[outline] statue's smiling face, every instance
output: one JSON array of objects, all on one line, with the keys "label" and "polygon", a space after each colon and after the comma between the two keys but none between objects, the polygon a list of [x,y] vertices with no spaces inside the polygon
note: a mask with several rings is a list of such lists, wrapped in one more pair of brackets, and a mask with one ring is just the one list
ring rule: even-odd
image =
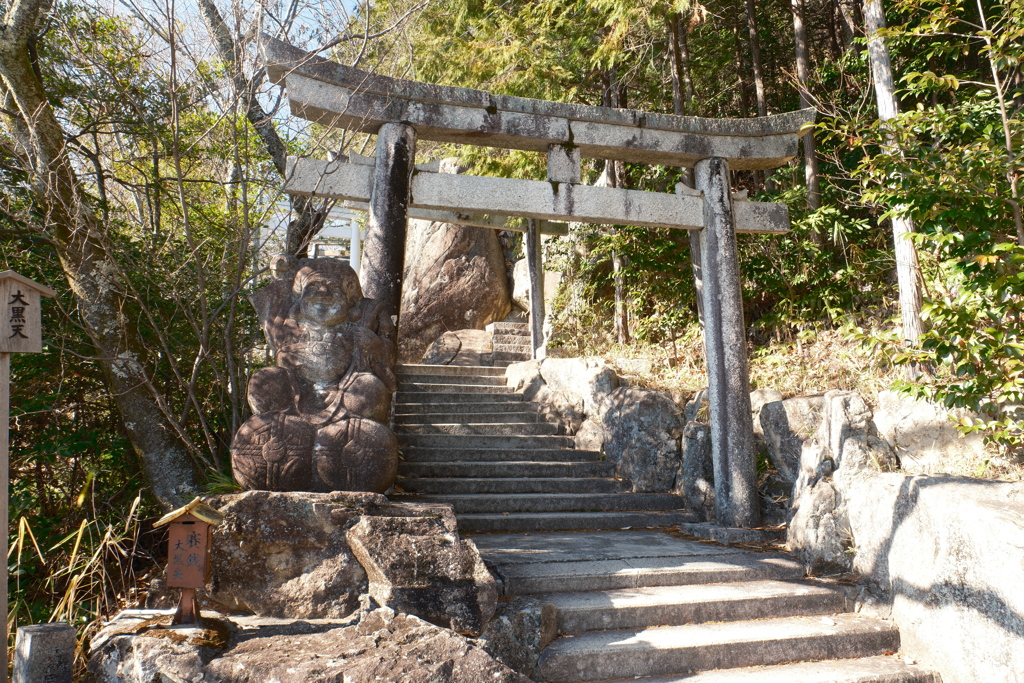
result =
[{"label": "statue's smiling face", "polygon": [[300,310],[303,318],[322,326],[333,326],[338,325],[346,321],[349,307],[341,282],[320,276],[313,276],[303,286],[300,298]]}]

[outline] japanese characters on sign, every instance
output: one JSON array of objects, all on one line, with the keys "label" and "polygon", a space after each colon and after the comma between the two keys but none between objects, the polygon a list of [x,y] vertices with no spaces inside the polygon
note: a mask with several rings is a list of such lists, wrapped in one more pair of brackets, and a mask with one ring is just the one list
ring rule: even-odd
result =
[{"label": "japanese characters on sign", "polygon": [[207,577],[209,538],[209,525],[201,521],[176,521],[169,524],[169,536],[167,574],[167,586],[173,588],[199,588],[205,585]]},{"label": "japanese characters on sign", "polygon": [[52,296],[52,291],[10,271],[0,272],[0,352],[42,352],[41,329],[40,295]]}]

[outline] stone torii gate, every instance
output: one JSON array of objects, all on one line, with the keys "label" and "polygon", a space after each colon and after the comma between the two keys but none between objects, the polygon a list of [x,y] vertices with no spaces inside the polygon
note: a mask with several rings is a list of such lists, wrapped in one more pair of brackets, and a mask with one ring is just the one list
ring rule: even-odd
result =
[{"label": "stone torii gate", "polygon": [[[368,204],[369,216],[361,274],[365,295],[382,300],[398,320],[407,220],[410,215],[448,217],[443,219],[504,229],[496,215],[526,219],[528,264],[535,273],[539,265],[539,234],[544,220],[700,230],[701,281],[709,391],[709,412],[718,523],[728,526],[757,526],[759,517],[746,344],[736,238],[737,232],[779,234],[790,230],[786,205],[748,201],[730,192],[729,169],[762,170],[781,166],[797,155],[799,132],[815,120],[813,108],[757,119],[707,119],[535,100],[380,76],[327,60],[263,35],[259,45],[271,80],[286,87],[292,113],[313,122],[377,135],[375,158],[325,160],[289,158],[285,191]],[[542,152],[548,155],[547,182],[445,174],[414,166],[416,139]],[[580,161],[582,157],[695,168],[695,190],[679,184],[673,194],[581,185]]]}]

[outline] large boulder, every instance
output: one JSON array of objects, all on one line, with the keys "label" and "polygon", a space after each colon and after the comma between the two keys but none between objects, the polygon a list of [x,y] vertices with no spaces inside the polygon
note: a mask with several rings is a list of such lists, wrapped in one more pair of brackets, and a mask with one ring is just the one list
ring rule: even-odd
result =
[{"label": "large boulder", "polygon": [[479,635],[495,611],[498,593],[496,582],[484,564],[472,540],[459,538],[454,515],[449,510],[440,515],[427,517],[365,516],[345,533],[350,548],[368,574],[368,594],[379,604],[400,612],[415,614],[432,623],[469,635]]},{"label": "large boulder", "polygon": [[855,392],[831,391],[823,395],[821,421],[814,437],[803,445],[787,533],[788,546],[816,573],[851,571],[853,538],[850,528],[845,496],[850,486],[864,476],[873,473],[894,471],[898,465],[892,450],[878,436],[871,418],[872,412],[862,397]]},{"label": "large boulder", "polygon": [[[513,269],[513,287],[512,298],[523,310],[529,311],[530,286],[527,260],[523,258],[515,262]],[[561,281],[562,274],[558,272],[545,270],[543,287],[545,304],[545,310],[550,312],[550,307],[556,296],[558,287]]]},{"label": "large boulder", "polygon": [[961,436],[953,420],[971,415],[965,410],[948,410],[942,406],[926,400],[904,397],[893,391],[883,391],[878,394],[874,420],[879,434],[895,451],[905,472],[912,474],[921,474],[947,472],[972,472],[996,455],[987,448],[980,432]]},{"label": "large boulder", "polygon": [[496,615],[487,625],[477,643],[498,660],[515,670],[528,676],[532,676],[542,652],[558,636],[557,621],[557,610],[553,604],[530,596],[521,596],[499,604]]},{"label": "large boulder", "polygon": [[879,474],[858,479],[843,493],[854,549],[853,570],[863,575],[877,591],[887,616],[900,626],[902,650],[939,671],[944,683],[1020,683],[1024,669],[1024,592],[1019,588],[1024,578],[1024,483],[1001,482],[946,476],[914,476],[898,474]]},{"label": "large boulder", "polygon": [[759,388],[750,392],[754,440],[756,449],[759,453],[765,451],[767,447],[764,434],[760,420],[761,409],[767,404],[783,400],[783,394],[777,390],[763,388]]},{"label": "large boulder", "polygon": [[152,683],[156,681],[201,681],[205,683],[375,683],[379,682],[408,683],[530,683],[528,679],[495,660],[483,648],[453,632],[385,607],[357,613],[345,621],[297,621],[250,617],[216,618],[207,612],[202,628],[167,628],[160,620],[117,619],[93,637],[88,668],[97,683]]},{"label": "large boulder", "polygon": [[492,364],[493,358],[492,334],[486,330],[468,329],[446,332],[430,344],[418,362],[431,365],[474,366],[488,366]]},{"label": "large boulder", "polygon": [[797,478],[803,444],[814,435],[821,421],[822,396],[808,396],[768,402],[761,407],[758,422],[765,441],[768,453],[780,476],[786,483],[793,484]]},{"label": "large boulder", "polygon": [[676,480],[676,492],[684,496],[687,509],[702,514],[705,521],[713,521],[716,517],[713,464],[711,454],[710,429],[708,425],[697,422],[689,422],[682,433],[680,467]]},{"label": "large boulder", "polygon": [[622,385],[613,391],[603,405],[599,418],[605,432],[604,451],[610,461],[615,462],[617,475],[632,482],[633,490],[639,492],[662,492],[672,490],[680,463],[680,441],[684,426],[680,408],[666,392]]},{"label": "large boulder", "polygon": [[[406,243],[406,258],[398,336],[399,357],[402,362],[418,362],[429,345],[447,331],[467,329],[482,329],[490,323],[504,319],[511,309],[511,297],[503,252],[495,230],[440,222],[410,220]],[[455,165],[446,161],[441,168],[442,172],[456,172]]]},{"label": "large boulder", "polygon": [[567,433],[575,435],[577,448],[602,451],[616,467],[616,476],[629,480],[636,492],[665,492],[673,490],[680,461],[680,441],[685,423],[679,405],[665,392],[623,385],[613,369],[601,361],[595,360],[549,358],[510,365],[506,371],[507,385],[523,393],[527,400],[541,403],[546,419],[561,425]]},{"label": "large boulder", "polygon": [[[230,612],[250,612],[261,616],[300,619],[339,619],[353,612],[370,585],[367,577],[380,569],[376,559],[390,552],[415,567],[431,565],[446,566],[448,574],[424,575],[419,588],[447,595],[449,614],[478,612],[486,621],[488,609],[481,610],[477,595],[493,589],[493,579],[478,562],[450,563],[453,547],[464,557],[477,557],[471,542],[459,540],[450,506],[391,502],[383,495],[366,493],[248,492],[210,497],[207,501],[226,516],[214,532],[210,580],[204,604],[215,604]],[[378,524],[372,552],[359,557],[347,531],[357,527],[365,519],[397,518],[407,523]],[[402,603],[405,611],[444,622],[427,604]],[[452,582],[462,582],[463,590],[458,593],[450,591]],[[418,546],[417,555],[409,554],[410,544]]]}]

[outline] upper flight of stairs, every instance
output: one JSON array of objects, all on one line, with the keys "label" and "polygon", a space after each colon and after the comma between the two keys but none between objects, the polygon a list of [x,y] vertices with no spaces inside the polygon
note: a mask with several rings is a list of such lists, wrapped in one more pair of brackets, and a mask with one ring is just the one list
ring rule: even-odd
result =
[{"label": "upper flight of stairs", "polygon": [[543,652],[532,678],[553,683],[577,683],[587,681],[657,683],[940,683],[938,676],[893,656],[900,646],[899,633],[890,622],[848,612],[845,596],[834,586],[804,578],[804,565],[783,554],[754,552],[685,539],[660,529],[583,533],[486,534],[473,537],[485,561],[499,578],[505,596],[532,595],[555,606],[558,636]]},{"label": "upper flight of stairs", "polygon": [[424,365],[401,365],[393,422],[402,449],[396,500],[449,503],[454,507],[462,532],[622,529],[628,527],[663,527],[697,519],[693,514],[682,510],[683,502],[678,495],[632,493],[629,482],[614,478],[614,464],[603,460],[600,452],[575,450],[573,437],[558,434],[559,427],[543,420],[537,406],[505,386],[504,368]]},{"label": "upper flight of stairs", "polygon": [[493,366],[502,368],[514,363],[532,359],[531,335],[528,323],[518,323],[500,322],[493,325],[492,342],[492,350]]}]

